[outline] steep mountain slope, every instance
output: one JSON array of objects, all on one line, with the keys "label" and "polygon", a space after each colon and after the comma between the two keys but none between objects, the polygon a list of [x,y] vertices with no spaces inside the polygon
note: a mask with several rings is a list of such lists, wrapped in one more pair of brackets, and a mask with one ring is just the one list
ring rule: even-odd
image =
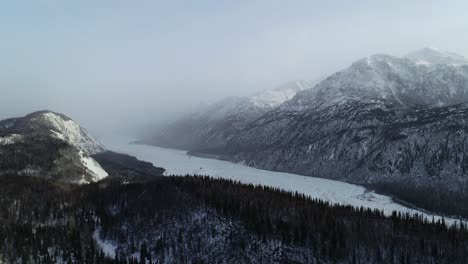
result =
[{"label": "steep mountain slope", "polygon": [[[211,155],[261,168],[343,180],[356,183],[383,186],[403,198],[407,198],[408,194],[402,195],[394,186],[405,186],[406,190],[421,190],[433,197],[449,194],[462,199],[468,198],[468,143],[467,139],[468,125],[468,70],[466,65],[419,63],[417,59],[401,58],[384,55],[376,55],[358,61],[348,68],[331,76],[311,89],[302,92],[292,99],[254,122],[230,139],[223,149],[201,149],[198,154]],[[436,210],[468,215],[465,202],[449,204],[439,201]],[[433,200],[420,196],[406,199],[426,207],[425,201]]]},{"label": "steep mountain slope", "polygon": [[37,176],[52,178],[57,178],[62,181],[81,183],[96,181],[108,176],[107,172],[89,155],[105,151],[104,147],[74,121],[64,115],[48,111],[39,111],[21,118],[14,118],[0,121],[0,174],[13,174]]},{"label": "steep mountain slope", "polygon": [[310,84],[304,81],[296,81],[284,85],[272,90],[267,90],[250,97],[228,97],[182,119],[175,122],[169,126],[156,133],[156,136],[141,141],[141,142],[166,147],[189,150],[203,148],[221,148],[233,134],[242,129],[248,124],[290,99],[298,92],[311,87]]},{"label": "steep mountain slope", "polygon": [[56,135],[58,137],[77,147],[84,152],[89,155],[99,153],[105,151],[104,146],[97,141],[84,129],[80,127],[77,123],[66,116],[50,112],[47,112],[40,116],[45,119],[44,121],[52,126],[51,132],[52,130]]}]

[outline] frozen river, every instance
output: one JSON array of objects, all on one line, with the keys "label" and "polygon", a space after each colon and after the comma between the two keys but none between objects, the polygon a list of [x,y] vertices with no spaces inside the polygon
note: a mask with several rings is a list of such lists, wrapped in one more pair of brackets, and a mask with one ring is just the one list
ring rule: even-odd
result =
[{"label": "frozen river", "polygon": [[[279,188],[290,191],[302,193],[314,198],[318,198],[329,202],[360,207],[361,206],[382,210],[388,215],[395,211],[415,213],[421,213],[431,219],[433,214],[423,213],[417,210],[409,208],[394,202],[390,197],[378,194],[361,186],[346,183],[342,182],[287,173],[277,172],[262,170],[242,165],[214,159],[196,157],[187,155],[185,151],[157,147],[145,145],[128,144],[133,140],[127,137],[108,137],[101,140],[107,148],[113,151],[128,154],[136,157],[141,160],[151,162],[156,166],[162,167],[166,169],[168,174],[184,175],[189,174],[209,175],[210,176],[236,180],[245,183],[257,184]],[[446,222],[451,224],[458,220],[449,218],[445,218]],[[441,218],[435,215],[436,220]]]}]

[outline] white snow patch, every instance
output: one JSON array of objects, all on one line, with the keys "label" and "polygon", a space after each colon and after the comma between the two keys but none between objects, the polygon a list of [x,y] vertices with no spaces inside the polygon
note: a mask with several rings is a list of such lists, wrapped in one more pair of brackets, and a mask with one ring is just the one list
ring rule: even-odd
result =
[{"label": "white snow patch", "polygon": [[82,180],[81,178],[78,182],[79,185],[87,184],[91,183],[83,178],[86,176],[82,175]]},{"label": "white snow patch", "polygon": [[51,135],[58,139],[65,141],[67,141],[67,139],[60,133],[56,131],[52,130],[50,130],[53,134]]},{"label": "white snow patch", "polygon": [[99,248],[101,248],[105,255],[112,258],[115,258],[115,251],[117,248],[118,247],[111,242],[113,241],[103,240],[102,240],[99,234],[99,232],[100,231],[96,230],[93,235],[93,237],[95,240]]},{"label": "white snow patch", "polygon": [[266,107],[270,108],[274,108],[280,105],[285,102],[290,100],[299,92],[312,87],[313,85],[305,81],[295,81],[283,85],[273,90],[267,90],[259,93],[251,97],[250,96],[250,100],[255,106],[263,108]]},{"label": "white snow patch", "polygon": [[97,181],[101,180],[107,177],[108,173],[101,167],[97,161],[90,157],[86,155],[81,151],[80,152],[81,162],[94,177],[94,180]]},{"label": "white snow patch", "polygon": [[39,174],[40,171],[36,169],[27,168],[20,170],[18,173],[18,175],[29,176],[35,175]]},{"label": "white snow patch", "polygon": [[71,120],[67,120],[61,116],[54,113],[48,112],[43,114],[43,117],[56,129],[52,130],[54,136],[69,143],[74,146],[75,146],[89,155],[94,154],[105,151],[105,147],[96,140],[85,130],[78,125],[75,121]]},{"label": "white snow patch", "polygon": [[22,136],[18,134],[11,134],[11,135],[3,137],[0,137],[0,145],[10,145],[15,143],[16,142],[21,140],[22,138]]}]

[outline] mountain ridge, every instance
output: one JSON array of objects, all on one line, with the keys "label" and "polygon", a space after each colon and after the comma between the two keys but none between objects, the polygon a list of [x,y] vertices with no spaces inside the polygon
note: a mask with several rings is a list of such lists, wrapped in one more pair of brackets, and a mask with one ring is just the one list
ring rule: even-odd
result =
[{"label": "mountain ridge", "polygon": [[408,58],[418,61],[416,62],[421,65],[440,64],[463,65],[468,64],[468,59],[461,55],[451,52],[432,47],[428,47],[411,52],[403,57]]},{"label": "mountain ridge", "polygon": [[137,142],[178,149],[189,150],[209,146],[213,148],[219,148],[223,147],[226,141],[236,133],[246,127],[246,125],[290,99],[298,92],[310,87],[312,85],[305,81],[295,81],[283,85],[271,90],[266,90],[249,97],[228,97],[216,102],[173,123],[157,132],[155,136],[150,137]]},{"label": "mountain ridge", "polygon": [[23,117],[6,119],[0,122],[0,154],[3,158],[0,167],[0,174],[13,174],[58,178],[64,181],[69,181],[77,183],[87,183],[101,180],[109,175],[90,155],[106,151],[105,147],[92,137],[84,128],[67,116],[47,110],[33,112]]},{"label": "mountain ridge", "polygon": [[[468,67],[464,65],[419,65],[415,60],[387,55],[375,55],[357,61],[347,68],[332,75],[311,89],[300,92],[292,99],[254,121],[229,139],[225,148],[203,148],[192,150],[191,154],[204,155],[247,164],[258,168],[340,180],[370,186],[386,186],[382,191],[393,190],[395,197],[407,197],[400,190],[405,186],[416,195],[406,200],[419,206],[449,213],[468,215],[468,211],[463,203],[457,201],[452,205],[442,201],[451,195],[458,201],[468,199],[468,158],[465,154],[468,150]],[[432,205],[424,201],[424,195],[440,198]]]}]

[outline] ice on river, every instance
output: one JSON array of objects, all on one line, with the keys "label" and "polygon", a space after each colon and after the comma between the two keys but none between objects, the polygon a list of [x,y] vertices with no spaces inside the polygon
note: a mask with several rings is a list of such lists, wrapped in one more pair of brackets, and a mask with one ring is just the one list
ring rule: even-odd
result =
[{"label": "ice on river", "polygon": [[[235,180],[245,183],[257,184],[279,188],[290,191],[302,193],[313,198],[317,198],[334,203],[377,209],[382,210],[388,215],[395,211],[423,214],[431,220],[433,215],[429,213],[424,213],[415,209],[408,208],[393,201],[390,197],[378,194],[361,186],[351,184],[342,182],[287,173],[277,172],[258,169],[239,164],[213,159],[196,157],[187,155],[186,151],[163,148],[153,146],[133,144],[129,144],[132,140],[127,137],[108,137],[101,140],[108,149],[118,152],[124,153],[134,156],[141,160],[151,162],[156,166],[162,167],[166,169],[168,174],[184,175],[189,174],[208,175],[214,177],[218,177]],[[458,219],[445,218],[445,221],[449,224],[455,223]],[[434,215],[436,220],[442,217]]]}]

